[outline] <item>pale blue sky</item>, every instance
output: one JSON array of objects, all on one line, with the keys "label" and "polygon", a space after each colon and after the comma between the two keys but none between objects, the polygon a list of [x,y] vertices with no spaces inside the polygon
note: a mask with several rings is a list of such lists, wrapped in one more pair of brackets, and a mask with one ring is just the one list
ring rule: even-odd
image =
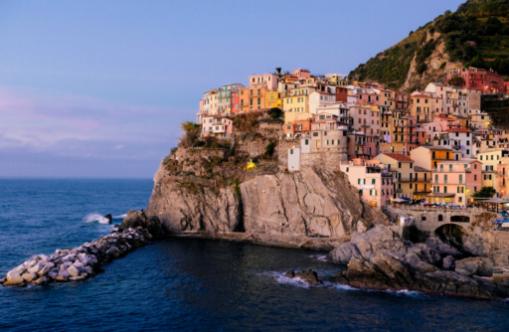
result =
[{"label": "pale blue sky", "polygon": [[245,82],[249,74],[272,71],[277,65],[287,69],[304,67],[318,73],[337,72],[346,74],[358,64],[400,40],[413,30],[447,10],[455,10],[462,0],[428,0],[424,1],[392,0],[268,1],[201,1],[55,0],[0,0],[0,177],[151,177],[159,162],[178,141],[180,121],[194,120],[199,98],[204,90],[230,82]]}]

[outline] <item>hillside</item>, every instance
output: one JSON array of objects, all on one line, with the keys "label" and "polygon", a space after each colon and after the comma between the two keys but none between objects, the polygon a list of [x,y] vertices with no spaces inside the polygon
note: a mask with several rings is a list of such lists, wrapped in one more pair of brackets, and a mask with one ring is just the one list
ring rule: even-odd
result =
[{"label": "hillside", "polygon": [[378,81],[392,88],[401,88],[407,90],[411,90],[425,86],[429,81],[443,80],[447,71],[451,69],[466,66],[473,66],[487,69],[491,68],[503,75],[509,75],[509,0],[469,0],[458,8],[456,12],[447,12],[409,34],[409,36],[390,48],[378,54],[352,71],[349,76],[353,79]]}]

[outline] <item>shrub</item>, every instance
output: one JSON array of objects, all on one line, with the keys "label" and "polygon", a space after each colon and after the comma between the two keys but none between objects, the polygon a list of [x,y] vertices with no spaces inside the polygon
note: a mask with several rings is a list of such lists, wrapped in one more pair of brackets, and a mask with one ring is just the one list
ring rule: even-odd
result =
[{"label": "shrub", "polygon": [[199,141],[201,129],[201,126],[192,122],[184,122],[181,127],[184,132],[184,134],[181,140],[181,144],[185,147],[194,147]]},{"label": "shrub", "polygon": [[480,190],[472,195],[476,198],[489,198],[493,197],[496,193],[496,190],[492,187],[482,187],[481,190]]}]

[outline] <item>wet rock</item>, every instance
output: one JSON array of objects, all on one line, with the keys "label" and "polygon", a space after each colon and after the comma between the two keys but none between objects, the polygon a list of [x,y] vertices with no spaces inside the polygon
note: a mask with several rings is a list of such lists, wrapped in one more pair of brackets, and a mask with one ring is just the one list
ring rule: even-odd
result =
[{"label": "wet rock", "polygon": [[[338,282],[347,283],[355,287],[359,287],[379,289],[407,289],[451,295],[481,298],[504,298],[509,297],[509,282],[501,281],[501,278],[490,278],[493,274],[493,261],[488,257],[479,256],[463,258],[463,253],[447,244],[437,242],[439,239],[428,239],[422,243],[414,243],[406,241],[399,236],[395,228],[378,225],[362,234],[353,234],[350,241],[341,245],[330,253],[331,261],[347,266],[337,276]],[[468,248],[481,248],[476,244]]]},{"label": "wet rock", "polygon": [[449,255],[445,257],[444,256],[442,263],[442,265],[443,269],[448,270],[454,270],[455,268],[455,260],[453,256]]},{"label": "wet rock", "polygon": [[[154,237],[146,227],[152,225],[152,221],[145,220],[143,225],[138,225],[134,228],[125,226],[121,229],[114,230],[109,234],[95,241],[85,243],[78,247],[71,249],[58,249],[50,256],[42,255],[33,256],[20,265],[8,272],[0,281],[4,286],[21,286],[29,284],[36,285],[40,285],[52,282],[78,281],[93,275],[101,270],[102,265],[135,249],[147,243]],[[160,224],[154,228],[159,232]]]},{"label": "wet rock", "polygon": [[455,262],[455,271],[462,274],[470,276],[473,275],[484,276],[488,277],[493,275],[493,269],[494,269],[492,260],[488,258],[484,257],[470,257],[468,258],[462,259]]},{"label": "wet rock", "polygon": [[312,286],[318,285],[322,283],[318,276],[318,275],[315,271],[311,270],[305,270],[301,271],[290,271],[286,273],[286,276],[293,279],[298,279],[303,281]]}]

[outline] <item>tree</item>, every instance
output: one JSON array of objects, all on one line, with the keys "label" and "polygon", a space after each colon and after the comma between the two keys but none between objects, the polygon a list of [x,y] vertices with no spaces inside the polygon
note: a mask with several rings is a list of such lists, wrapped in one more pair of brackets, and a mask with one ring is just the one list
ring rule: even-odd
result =
[{"label": "tree", "polygon": [[281,109],[277,108],[271,108],[268,112],[269,116],[273,119],[276,120],[280,120],[284,118],[284,113]]},{"label": "tree", "polygon": [[465,83],[465,81],[462,77],[458,76],[453,76],[448,82],[449,85],[456,87],[464,87]]},{"label": "tree", "polygon": [[192,147],[198,142],[200,135],[201,130],[201,126],[198,124],[191,122],[184,122],[181,126],[181,127],[184,132],[184,134],[181,140],[181,144],[185,147]]},{"label": "tree", "polygon": [[476,198],[489,198],[493,197],[496,193],[496,190],[492,187],[482,187],[481,190],[480,190],[472,195]]}]

